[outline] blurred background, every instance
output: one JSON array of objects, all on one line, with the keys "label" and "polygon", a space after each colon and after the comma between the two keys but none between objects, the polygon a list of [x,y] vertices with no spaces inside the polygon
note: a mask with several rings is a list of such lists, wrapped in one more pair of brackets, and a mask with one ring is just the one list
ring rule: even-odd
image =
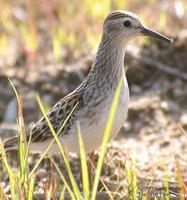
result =
[{"label": "blurred background", "polygon": [[113,0],[106,0],[102,1],[96,0],[75,0],[71,1],[53,0],[43,0],[25,1],[21,0],[11,1],[1,0],[0,3],[1,13],[0,24],[1,28],[0,33],[0,50],[1,60],[0,67],[15,66],[26,64],[24,62],[28,65],[39,60],[42,64],[66,62],[71,62],[76,59],[81,57],[93,49],[96,49],[101,36],[102,26],[103,20],[111,10],[122,9],[133,11],[139,15],[146,24],[163,32],[174,35],[180,30],[187,26],[186,14],[187,4],[186,0],[137,0],[133,1]]},{"label": "blurred background", "polygon": [[[174,163],[177,157],[182,165],[186,166],[187,158],[186,134],[187,126],[187,11],[187,0],[181,0],[91,0],[13,0],[0,0],[0,117],[0,134],[3,139],[16,133],[16,124],[17,108],[16,99],[7,77],[10,77],[23,99],[24,119],[27,126],[38,120],[41,114],[35,99],[35,94],[39,93],[48,108],[53,105],[61,98],[73,90],[83,81],[91,66],[101,37],[103,20],[110,11],[118,9],[131,11],[139,15],[146,26],[174,38],[174,44],[168,44],[164,42],[142,37],[130,42],[127,49],[127,56],[125,60],[125,65],[127,69],[127,78],[130,86],[131,102],[128,119],[116,140],[111,145],[112,151],[124,152],[127,157],[134,156],[138,162],[138,168],[141,172],[141,176],[155,176],[160,179],[165,172],[160,163],[165,163],[169,172],[174,172]],[[125,154],[119,154],[120,160]],[[187,171],[185,166],[183,171]]]}]

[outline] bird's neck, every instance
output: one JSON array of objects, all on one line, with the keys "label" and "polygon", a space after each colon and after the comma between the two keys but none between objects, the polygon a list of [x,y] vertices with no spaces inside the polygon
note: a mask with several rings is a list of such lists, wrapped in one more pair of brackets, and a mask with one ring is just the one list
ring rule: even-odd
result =
[{"label": "bird's neck", "polygon": [[125,48],[125,44],[119,41],[114,41],[116,40],[112,39],[111,40],[105,36],[103,36],[97,52],[95,61],[93,65],[92,71],[96,72],[94,73],[99,73],[101,76],[110,78],[111,79],[119,80],[122,75],[124,72],[124,64]]}]

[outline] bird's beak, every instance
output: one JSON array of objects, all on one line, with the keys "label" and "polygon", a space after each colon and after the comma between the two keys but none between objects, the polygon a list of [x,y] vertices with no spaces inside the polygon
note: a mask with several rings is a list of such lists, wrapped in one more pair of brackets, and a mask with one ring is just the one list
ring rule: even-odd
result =
[{"label": "bird's beak", "polygon": [[172,43],[173,43],[173,39],[172,38],[168,38],[168,37],[161,34],[148,28],[144,27],[142,27],[141,30],[141,32],[144,36],[148,36],[156,38],[162,40]]}]

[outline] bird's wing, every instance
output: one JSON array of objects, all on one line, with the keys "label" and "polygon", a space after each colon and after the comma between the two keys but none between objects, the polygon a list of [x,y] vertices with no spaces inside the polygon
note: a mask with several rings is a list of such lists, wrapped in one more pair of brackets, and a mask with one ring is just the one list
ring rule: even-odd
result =
[{"label": "bird's wing", "polygon": [[[47,116],[56,133],[58,132],[58,131],[66,120],[66,122],[64,126],[60,132],[61,136],[63,134],[67,134],[68,130],[71,126],[73,117],[75,112],[80,108],[81,104],[83,104],[83,93],[79,92],[75,92],[68,95],[58,102],[51,108],[47,114]],[[28,141],[31,136],[31,142],[42,142],[51,138],[53,138],[53,136],[47,122],[43,116],[33,127],[30,132],[26,132],[26,140]],[[16,136],[11,138],[10,138],[5,141],[4,144],[5,149],[10,149],[18,144],[18,137]],[[73,112],[67,121],[68,114],[69,116],[73,109],[75,110]]]}]

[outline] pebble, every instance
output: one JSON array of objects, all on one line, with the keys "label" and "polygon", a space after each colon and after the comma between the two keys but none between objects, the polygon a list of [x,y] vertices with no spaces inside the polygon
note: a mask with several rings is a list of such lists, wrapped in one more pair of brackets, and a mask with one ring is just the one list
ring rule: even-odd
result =
[{"label": "pebble", "polygon": [[140,94],[142,91],[141,87],[137,85],[132,85],[131,88],[131,92],[134,94]]},{"label": "pebble", "polygon": [[169,110],[169,106],[167,101],[162,101],[160,105],[163,111],[168,112]]},{"label": "pebble", "polygon": [[185,113],[181,115],[180,120],[179,120],[181,124],[183,127],[187,127],[187,113]]},{"label": "pebble", "polygon": [[41,178],[42,178],[47,175],[47,172],[45,168],[40,168],[37,172],[37,176]]}]

